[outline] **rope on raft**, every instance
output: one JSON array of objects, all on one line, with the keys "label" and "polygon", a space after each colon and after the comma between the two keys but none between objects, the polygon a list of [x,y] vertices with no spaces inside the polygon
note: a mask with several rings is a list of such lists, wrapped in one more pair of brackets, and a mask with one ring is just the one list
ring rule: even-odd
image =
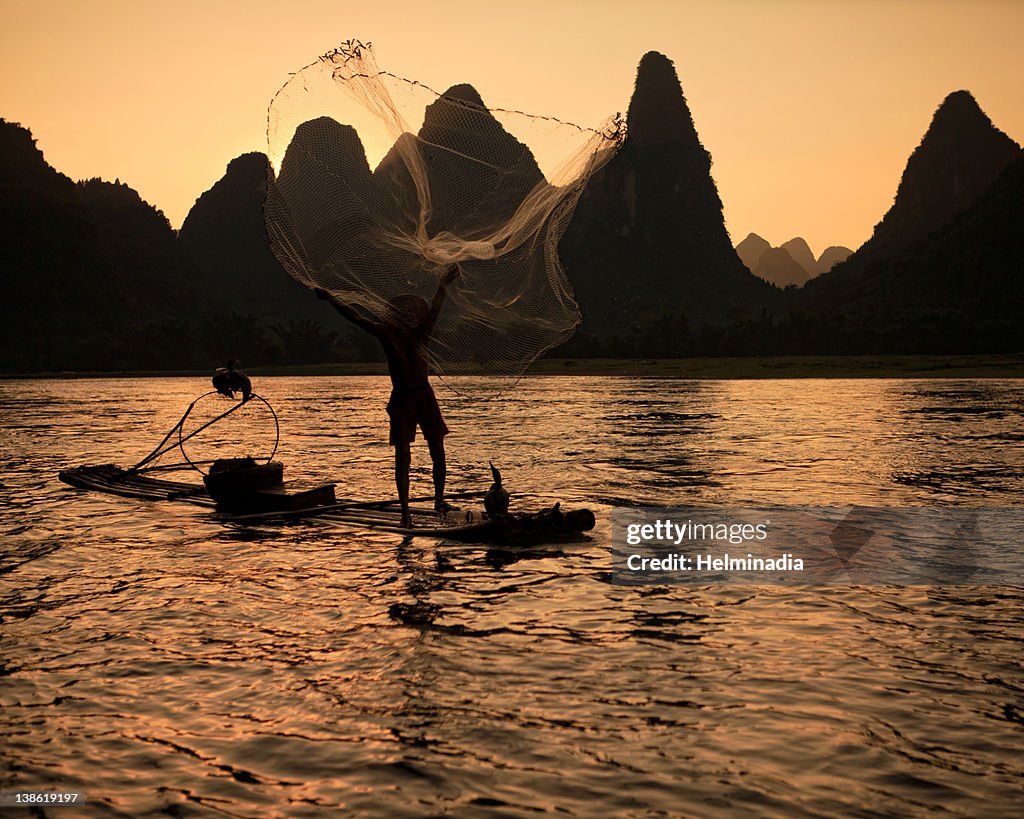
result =
[{"label": "rope on raft", "polygon": [[[126,471],[126,475],[163,468],[156,466],[148,467],[146,466],[176,447],[180,449],[187,464],[197,471],[202,472],[198,464],[205,464],[209,461],[192,462],[185,450],[184,443],[203,431],[231,414],[253,399],[257,399],[263,403],[270,412],[275,424],[275,442],[270,454],[267,458],[268,463],[272,460],[277,451],[280,441],[280,427],[276,412],[266,399],[253,392],[249,398],[235,404],[229,409],[203,424],[187,435],[183,435],[184,424],[199,401],[211,395],[218,394],[218,390],[213,390],[202,395],[191,402],[181,417],[167,433],[154,450]],[[178,441],[167,445],[174,433],[178,432]]]}]

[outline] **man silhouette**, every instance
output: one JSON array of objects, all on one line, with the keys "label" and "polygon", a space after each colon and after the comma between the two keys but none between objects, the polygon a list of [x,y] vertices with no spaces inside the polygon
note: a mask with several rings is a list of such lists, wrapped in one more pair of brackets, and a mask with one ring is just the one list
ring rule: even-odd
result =
[{"label": "man silhouette", "polygon": [[421,296],[401,295],[390,300],[383,322],[369,320],[349,304],[340,301],[323,289],[318,288],[314,291],[318,297],[331,303],[344,317],[376,337],[383,347],[393,388],[387,408],[390,421],[390,443],[395,449],[395,478],[401,509],[401,524],[403,528],[411,528],[409,508],[409,472],[411,460],[410,447],[418,424],[427,442],[433,467],[434,509],[442,513],[450,508],[444,501],[446,474],[445,435],[449,432],[428,379],[429,369],[425,352],[447,292],[447,287],[461,272],[457,263],[446,270],[429,305]]}]

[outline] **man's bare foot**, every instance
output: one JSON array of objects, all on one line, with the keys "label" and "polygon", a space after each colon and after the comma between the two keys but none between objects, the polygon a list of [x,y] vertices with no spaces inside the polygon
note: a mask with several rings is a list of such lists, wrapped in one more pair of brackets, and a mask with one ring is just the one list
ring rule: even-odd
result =
[{"label": "man's bare foot", "polygon": [[434,505],[435,512],[443,515],[455,510],[456,507],[451,505],[442,499],[436,499]]},{"label": "man's bare foot", "polygon": [[411,514],[408,512],[403,512],[401,517],[400,528],[408,529],[412,529],[412,523]]}]

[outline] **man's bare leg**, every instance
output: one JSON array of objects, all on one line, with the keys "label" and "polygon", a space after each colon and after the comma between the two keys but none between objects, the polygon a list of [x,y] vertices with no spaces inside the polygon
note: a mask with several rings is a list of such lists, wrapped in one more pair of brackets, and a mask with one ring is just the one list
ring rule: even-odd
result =
[{"label": "man's bare leg", "polygon": [[432,472],[434,488],[435,511],[441,512],[447,511],[449,507],[444,500],[444,493],[446,481],[446,456],[443,436],[428,440],[429,453],[432,460]]},{"label": "man's bare leg", "polygon": [[395,448],[395,478],[401,510],[401,528],[411,528],[411,516],[409,510],[409,494],[411,454],[409,443],[396,443]]}]

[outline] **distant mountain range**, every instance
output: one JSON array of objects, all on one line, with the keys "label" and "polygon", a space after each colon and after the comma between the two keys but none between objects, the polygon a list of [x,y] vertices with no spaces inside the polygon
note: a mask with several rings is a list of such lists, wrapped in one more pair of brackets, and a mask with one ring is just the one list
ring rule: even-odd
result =
[{"label": "distant mountain range", "polygon": [[[667,57],[652,51],[641,59],[627,118],[629,134],[619,153],[589,183],[560,249],[584,316],[583,327],[556,355],[663,356],[769,353],[1016,352],[1024,349],[1024,320],[1019,309],[1024,284],[1024,163],[1019,145],[994,126],[968,91],[956,91],[942,102],[902,175],[893,204],[861,249],[829,247],[816,259],[804,239],[794,238],[777,248],[753,233],[733,248],[723,223],[721,200],[674,67]],[[248,364],[376,358],[378,348],[288,276],[269,250],[262,218],[269,163],[263,154],[247,154],[230,161],[223,178],[199,198],[176,235],[163,215],[122,182],[73,181],[49,166],[26,128],[0,119],[0,265],[4,298],[0,302],[0,371],[156,369],[210,367],[233,355]],[[310,131],[310,149],[340,152],[334,159],[355,174],[350,184],[373,184],[399,173],[387,159],[371,170],[353,130],[328,119],[301,126]],[[313,173],[308,151],[285,157],[279,183]],[[438,225],[458,222],[466,203],[452,203],[433,214]],[[427,124],[449,140],[441,104]],[[312,239],[322,208],[299,217]],[[512,139],[495,123],[475,139]],[[324,185],[325,209],[345,194]],[[478,100],[471,85],[450,92]],[[400,198],[400,178],[387,183]]]},{"label": "distant mountain range", "polygon": [[[944,100],[907,165],[893,204],[867,243],[854,253],[842,247],[827,248],[816,261],[804,240],[796,238],[777,248],[752,233],[733,252],[748,270],[787,288],[774,300],[740,289],[735,312],[724,321],[714,310],[725,294],[736,293],[732,281],[716,276],[716,266],[728,263],[715,231],[689,213],[671,208],[671,197],[653,195],[627,173],[626,183],[612,188],[596,177],[592,185],[603,208],[619,207],[591,238],[600,244],[600,256],[587,265],[591,276],[610,261],[644,284],[594,301],[617,305],[621,317],[612,326],[621,334],[602,347],[589,338],[586,347],[608,355],[805,354],[1012,352],[1024,351],[1024,313],[1019,308],[1024,268],[1020,146],[994,126],[968,92],[958,90]],[[661,162],[656,187],[691,201],[703,201],[705,215],[718,200],[670,162]],[[693,131],[676,128],[670,142],[659,144],[662,152],[694,155],[699,144]],[[668,214],[673,224],[659,237],[640,217],[646,203],[658,203],[658,215]],[[658,91],[661,106],[670,111],[682,93],[664,81]],[[672,251],[694,236],[701,252],[672,257]],[[664,311],[637,300],[653,289],[659,294]],[[645,67],[641,61],[634,102],[652,86],[643,84]],[[680,283],[694,297],[687,306],[672,288]],[[694,305],[704,316],[703,326],[693,322]],[[716,293],[707,297],[701,287],[713,281]],[[621,165],[636,164],[624,150]],[[575,278],[582,306],[586,292]],[[651,287],[653,271],[664,271]],[[659,107],[648,101],[645,111]]]},{"label": "distant mountain range", "polygon": [[354,334],[340,317],[287,276],[270,254],[262,219],[267,159],[261,154],[249,154],[232,161],[224,178],[199,199],[177,235],[162,214],[125,184],[94,179],[76,183],[49,166],[26,128],[0,119],[0,265],[4,298],[0,302],[0,371],[95,370],[207,368],[233,355],[250,364],[280,362],[300,363],[377,356],[376,347]]},{"label": "distant mountain range", "polygon": [[850,256],[853,251],[841,246],[830,246],[816,259],[806,241],[800,237],[793,238],[775,249],[767,241],[755,233],[750,233],[735,249],[741,260],[755,275],[780,287],[802,286],[812,278],[830,270],[837,264]]}]

